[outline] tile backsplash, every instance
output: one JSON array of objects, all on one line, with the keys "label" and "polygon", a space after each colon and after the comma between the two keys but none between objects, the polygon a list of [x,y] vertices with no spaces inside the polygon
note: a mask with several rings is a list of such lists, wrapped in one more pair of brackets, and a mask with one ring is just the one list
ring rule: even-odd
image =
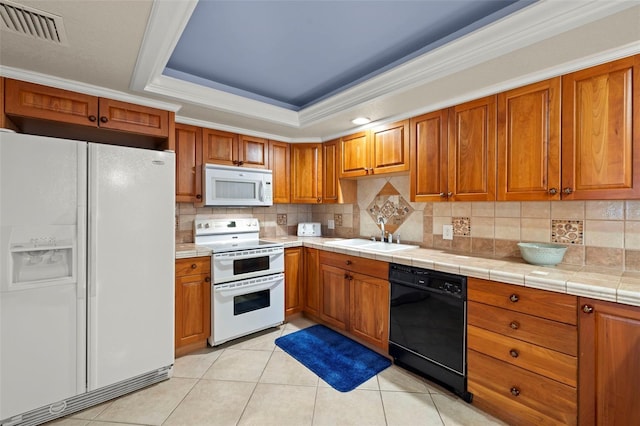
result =
[{"label": "tile backsplash", "polygon": [[[181,203],[177,205],[177,224],[176,241],[181,242],[193,242],[193,221],[196,214],[214,217],[257,217],[261,222],[261,237],[295,235],[298,222],[321,222],[323,235],[347,238],[380,236],[380,229],[370,211],[376,208],[386,213],[393,208],[403,208],[403,217],[394,217],[394,237],[399,236],[402,242],[416,243],[426,248],[433,248],[490,257],[519,257],[517,241],[554,242],[568,245],[568,249],[563,261],[567,265],[589,265],[636,271],[640,271],[640,200],[598,201],[502,202],[457,202],[409,203],[409,176],[395,176],[388,178],[369,178],[358,181],[357,204],[277,205],[270,207],[238,209],[222,208],[194,208],[192,204]],[[446,224],[454,227],[453,240],[443,240],[441,226]],[[334,221],[335,229],[327,229],[329,219]]]}]

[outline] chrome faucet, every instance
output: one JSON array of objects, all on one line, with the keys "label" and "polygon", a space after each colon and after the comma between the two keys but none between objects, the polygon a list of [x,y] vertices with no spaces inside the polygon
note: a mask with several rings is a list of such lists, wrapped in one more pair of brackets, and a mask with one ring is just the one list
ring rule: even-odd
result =
[{"label": "chrome faucet", "polygon": [[385,238],[385,219],[383,216],[379,216],[378,219],[378,224],[380,225],[381,231],[381,237],[380,241],[383,242],[384,242]]}]

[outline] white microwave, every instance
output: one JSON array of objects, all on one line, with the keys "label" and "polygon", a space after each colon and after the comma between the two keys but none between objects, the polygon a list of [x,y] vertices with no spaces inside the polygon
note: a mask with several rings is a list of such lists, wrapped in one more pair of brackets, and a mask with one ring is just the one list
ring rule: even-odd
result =
[{"label": "white microwave", "polygon": [[272,194],[272,170],[207,164],[204,167],[204,180],[205,206],[234,206],[239,207],[262,206],[269,206],[273,205]]}]

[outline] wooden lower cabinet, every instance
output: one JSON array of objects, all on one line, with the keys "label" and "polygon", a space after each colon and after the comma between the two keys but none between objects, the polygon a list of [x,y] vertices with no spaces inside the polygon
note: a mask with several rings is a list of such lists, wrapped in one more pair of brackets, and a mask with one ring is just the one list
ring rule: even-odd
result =
[{"label": "wooden lower cabinet", "polygon": [[319,254],[319,250],[314,248],[306,247],[304,249],[304,301],[303,308],[304,312],[315,317],[319,317],[320,307],[320,275]]},{"label": "wooden lower cabinet", "polygon": [[577,379],[578,358],[577,296],[573,296],[474,278],[468,278],[468,298],[467,337],[468,391],[473,394],[473,404],[510,424],[527,425],[577,425],[578,403]]},{"label": "wooden lower cabinet", "polygon": [[302,281],[303,277],[303,247],[285,248],[285,256],[284,260],[285,264],[285,317],[302,312],[304,301],[303,285]]},{"label": "wooden lower cabinet", "polygon": [[386,352],[388,348],[389,300],[388,263],[384,262],[329,252],[321,251],[319,264],[320,272],[320,309],[318,315],[321,321],[337,329],[342,330],[361,341],[381,349]]},{"label": "wooden lower cabinet", "polygon": [[211,271],[210,256],[204,257],[176,259],[175,296],[175,355],[180,356],[199,348],[206,347],[208,338],[211,333]]},{"label": "wooden lower cabinet", "polygon": [[579,419],[581,425],[627,425],[636,424],[640,418],[640,405],[638,393],[640,382],[640,307],[631,306],[585,298],[579,298],[580,355],[579,378]]}]

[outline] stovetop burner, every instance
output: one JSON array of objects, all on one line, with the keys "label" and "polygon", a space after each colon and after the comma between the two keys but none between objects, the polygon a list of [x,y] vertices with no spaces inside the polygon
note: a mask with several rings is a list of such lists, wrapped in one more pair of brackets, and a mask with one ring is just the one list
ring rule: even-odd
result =
[{"label": "stovetop burner", "polygon": [[194,225],[195,243],[211,249],[213,253],[219,253],[223,252],[266,248],[275,247],[283,247],[282,243],[265,241],[259,239],[259,220],[255,218],[221,219],[206,219],[196,218]]}]

